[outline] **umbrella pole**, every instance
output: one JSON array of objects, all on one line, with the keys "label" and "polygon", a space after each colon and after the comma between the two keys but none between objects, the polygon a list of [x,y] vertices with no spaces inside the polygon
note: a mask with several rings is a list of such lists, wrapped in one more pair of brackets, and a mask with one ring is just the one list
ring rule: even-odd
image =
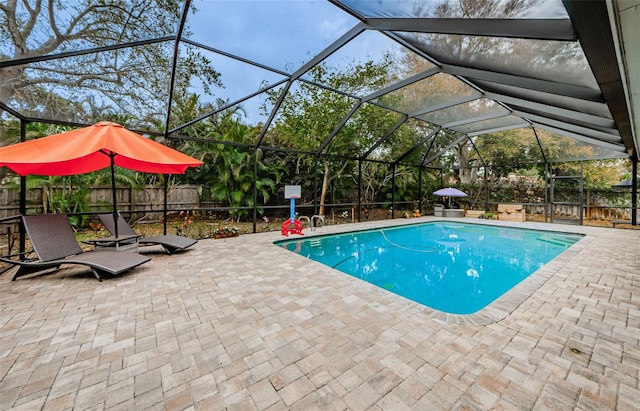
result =
[{"label": "umbrella pole", "polygon": [[112,193],[113,207],[113,215],[115,231],[114,235],[117,239],[118,236],[118,219],[117,202],[116,187],[115,178],[114,163],[114,159],[115,153],[111,152],[109,154],[111,166]]},{"label": "umbrella pole", "polygon": [[167,174],[163,174],[163,187],[164,191],[163,202],[163,231],[164,235],[167,235],[167,203],[168,181],[168,176]]}]

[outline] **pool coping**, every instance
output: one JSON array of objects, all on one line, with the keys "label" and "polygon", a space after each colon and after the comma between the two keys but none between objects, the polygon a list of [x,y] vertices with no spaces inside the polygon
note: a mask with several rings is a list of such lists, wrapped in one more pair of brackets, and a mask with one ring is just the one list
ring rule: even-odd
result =
[{"label": "pool coping", "polygon": [[[407,305],[413,307],[440,322],[462,325],[486,325],[496,323],[502,320],[512,313],[588,245],[593,239],[580,226],[560,225],[561,229],[551,231],[555,233],[578,234],[584,236],[543,266],[529,275],[502,295],[483,308],[471,314],[457,314],[447,313],[424,305],[397,294],[388,292],[407,301]],[[356,223],[357,227],[352,224],[347,224],[330,226],[330,231],[305,231],[305,237],[322,236],[372,230],[370,229],[439,222],[446,222],[503,227],[514,229],[524,229],[550,232],[548,223],[526,222],[515,224],[511,221],[485,220],[478,221],[470,218],[464,218],[436,217],[431,216],[413,219],[402,219],[380,220],[374,222]],[[305,259],[324,266],[328,269],[344,274],[340,271],[316,261]],[[291,238],[281,238],[273,242],[275,246],[280,242],[291,240]],[[380,288],[372,283],[373,287]]]}]

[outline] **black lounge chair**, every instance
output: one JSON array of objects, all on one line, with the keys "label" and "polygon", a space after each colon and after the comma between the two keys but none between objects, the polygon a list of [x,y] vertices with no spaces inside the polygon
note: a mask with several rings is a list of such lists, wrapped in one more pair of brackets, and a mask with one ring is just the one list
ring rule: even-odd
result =
[{"label": "black lounge chair", "polygon": [[0,257],[1,261],[18,266],[18,269],[12,280],[15,281],[18,277],[54,268],[58,268],[63,264],[69,264],[84,265],[90,267],[95,277],[101,282],[104,274],[118,275],[149,261],[150,257],[131,252],[109,251],[95,251],[83,252],[75,237],[73,230],[66,214],[45,214],[43,215],[34,215],[22,216],[22,222],[27,233],[35,254],[37,258],[17,260],[5,257]]},{"label": "black lounge chair", "polygon": [[[139,236],[137,240],[140,245],[161,245],[168,254],[172,254],[176,252],[182,251],[191,246],[197,243],[197,240],[182,236],[174,235],[162,235],[147,237],[143,237],[136,233],[120,214],[118,214],[118,237],[124,236],[127,237]],[[115,227],[113,214],[100,214],[98,216],[101,222],[110,233],[115,234]]]}]

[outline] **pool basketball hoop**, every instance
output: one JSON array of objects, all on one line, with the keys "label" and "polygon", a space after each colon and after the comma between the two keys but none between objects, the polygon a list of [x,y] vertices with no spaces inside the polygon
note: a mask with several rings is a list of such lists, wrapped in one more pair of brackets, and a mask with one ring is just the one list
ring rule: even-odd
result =
[{"label": "pool basketball hoop", "polygon": [[284,195],[285,199],[297,199],[301,198],[301,186],[299,185],[286,185],[284,189]]},{"label": "pool basketball hoop", "polygon": [[282,235],[287,236],[290,234],[296,234],[303,235],[302,230],[302,224],[299,220],[295,218],[295,199],[301,198],[301,186],[297,185],[286,185],[284,192],[285,199],[290,199],[290,219],[285,221],[282,226],[282,230],[281,231]]}]

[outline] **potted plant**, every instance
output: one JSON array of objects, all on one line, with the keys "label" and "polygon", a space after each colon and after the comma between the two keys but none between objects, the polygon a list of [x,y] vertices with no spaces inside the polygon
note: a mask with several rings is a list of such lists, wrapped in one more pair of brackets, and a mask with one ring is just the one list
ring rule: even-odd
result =
[{"label": "potted plant", "polygon": [[215,230],[214,234],[214,238],[217,239],[221,238],[234,237],[239,235],[239,231],[237,227],[230,227],[224,226]]}]

